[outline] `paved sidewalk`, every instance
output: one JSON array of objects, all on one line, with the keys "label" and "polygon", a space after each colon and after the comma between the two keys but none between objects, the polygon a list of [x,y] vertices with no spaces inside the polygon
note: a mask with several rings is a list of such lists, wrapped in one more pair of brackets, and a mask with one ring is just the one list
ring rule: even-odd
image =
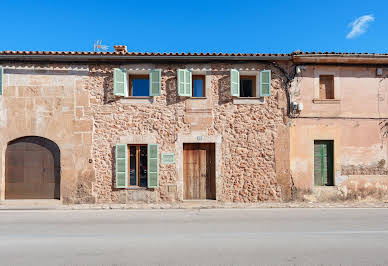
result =
[{"label": "paved sidewalk", "polygon": [[273,202],[251,203],[225,203],[214,201],[188,201],[173,203],[146,203],[124,204],[73,204],[69,205],[63,204],[58,200],[9,200],[5,201],[0,201],[0,210],[32,210],[37,209],[41,210],[45,209],[50,210],[87,210],[110,209],[206,209],[217,208],[221,209],[244,208],[249,208],[253,209],[258,208],[388,208],[388,202],[356,201],[326,202],[319,203],[302,201],[284,202]]}]

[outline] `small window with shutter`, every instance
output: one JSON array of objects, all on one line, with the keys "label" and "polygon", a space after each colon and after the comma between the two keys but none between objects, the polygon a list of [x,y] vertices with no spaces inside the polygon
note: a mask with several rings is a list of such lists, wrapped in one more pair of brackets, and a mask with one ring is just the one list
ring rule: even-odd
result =
[{"label": "small window with shutter", "polygon": [[119,96],[128,97],[139,97],[160,96],[161,92],[161,69],[156,69],[150,70],[149,74],[133,74],[133,72],[129,75],[125,69],[114,68],[114,95]]},{"label": "small window with shutter", "polygon": [[206,97],[205,88],[205,75],[193,75],[192,78],[192,97]]},{"label": "small window with shutter", "polygon": [[256,97],[256,76],[240,76],[240,97]]},{"label": "small window with shutter", "polygon": [[116,188],[139,187],[143,187],[154,188],[158,187],[158,144],[133,144],[116,144]]},{"label": "small window with shutter", "polygon": [[230,69],[230,95],[239,98],[251,98],[262,97],[271,95],[271,70],[253,71],[239,71],[235,69]]},{"label": "small window with shutter", "polygon": [[129,96],[138,97],[144,97],[149,96],[150,88],[149,75],[129,75]]}]

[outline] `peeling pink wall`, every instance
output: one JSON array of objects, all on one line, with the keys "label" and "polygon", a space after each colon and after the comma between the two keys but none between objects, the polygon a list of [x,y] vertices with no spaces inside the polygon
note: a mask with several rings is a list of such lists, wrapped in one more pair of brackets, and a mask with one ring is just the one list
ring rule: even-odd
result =
[{"label": "peeling pink wall", "polygon": [[[379,123],[388,117],[388,69],[384,69],[383,76],[376,76],[376,67],[354,66],[317,66],[307,65],[295,79],[291,88],[291,101],[303,104],[304,108],[291,123],[290,134],[291,145],[290,150],[290,164],[292,176],[296,187],[302,189],[309,189],[313,188],[314,172],[314,157],[313,150],[314,140],[334,140],[334,168],[335,184],[337,185],[347,179],[348,175],[355,174],[386,174],[387,148],[387,142]],[[334,75],[335,100],[317,103],[313,100],[319,98],[319,76],[328,74]]]}]

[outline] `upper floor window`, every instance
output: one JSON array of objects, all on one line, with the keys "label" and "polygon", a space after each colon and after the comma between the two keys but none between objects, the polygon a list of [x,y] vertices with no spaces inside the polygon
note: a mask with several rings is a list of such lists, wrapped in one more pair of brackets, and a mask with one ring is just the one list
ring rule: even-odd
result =
[{"label": "upper floor window", "polygon": [[129,96],[149,96],[149,75],[129,75],[129,79],[128,77],[129,83]]},{"label": "upper floor window", "polygon": [[206,97],[205,94],[205,75],[192,75],[192,97]]},{"label": "upper floor window", "polygon": [[256,76],[240,76],[240,97],[256,97]]},{"label": "upper floor window", "polygon": [[161,69],[153,69],[144,73],[138,73],[141,75],[137,75],[137,73],[133,74],[133,70],[129,74],[126,69],[115,68],[113,74],[113,91],[114,95],[119,96],[125,97],[130,96],[161,96]]},{"label": "upper floor window", "polygon": [[254,98],[258,97],[271,96],[271,70],[251,71],[242,71],[242,73],[247,75],[240,75],[240,71],[236,69],[230,69],[230,95],[234,97],[249,98]]},{"label": "upper floor window", "polygon": [[320,75],[319,78],[319,98],[322,99],[334,99],[334,76],[332,75]]}]

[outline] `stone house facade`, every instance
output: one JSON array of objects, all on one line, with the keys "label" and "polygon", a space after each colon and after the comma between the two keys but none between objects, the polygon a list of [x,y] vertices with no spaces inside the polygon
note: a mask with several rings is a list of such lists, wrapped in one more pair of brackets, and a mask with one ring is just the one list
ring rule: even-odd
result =
[{"label": "stone house facade", "polygon": [[296,74],[290,89],[291,106],[290,141],[290,161],[291,177],[296,190],[303,194],[313,193],[319,199],[365,199],[370,198],[384,199],[388,198],[387,137],[388,101],[388,72],[387,67],[388,59],[387,55],[366,54],[304,53],[295,53],[292,58],[296,68]]},{"label": "stone house facade", "polygon": [[101,53],[83,52],[0,52],[0,201],[12,199],[59,199],[63,204],[80,203],[165,203],[189,200],[210,200],[220,202],[239,202],[278,201],[294,199],[300,196],[323,195],[322,199],[342,199],[387,198],[388,191],[387,148],[388,104],[388,56],[371,54],[300,53],[284,54],[163,54],[126,52],[126,46],[115,46],[115,52]]},{"label": "stone house facade", "polygon": [[289,199],[291,195],[289,144],[288,87],[291,81],[290,75],[294,70],[290,54],[155,54],[129,53],[124,46],[117,46],[115,52],[107,53],[74,52],[0,52],[1,78],[0,115],[0,200],[27,198],[60,199],[64,204],[75,203],[91,203],[174,202],[186,200],[216,200],[222,202],[250,202]]}]

